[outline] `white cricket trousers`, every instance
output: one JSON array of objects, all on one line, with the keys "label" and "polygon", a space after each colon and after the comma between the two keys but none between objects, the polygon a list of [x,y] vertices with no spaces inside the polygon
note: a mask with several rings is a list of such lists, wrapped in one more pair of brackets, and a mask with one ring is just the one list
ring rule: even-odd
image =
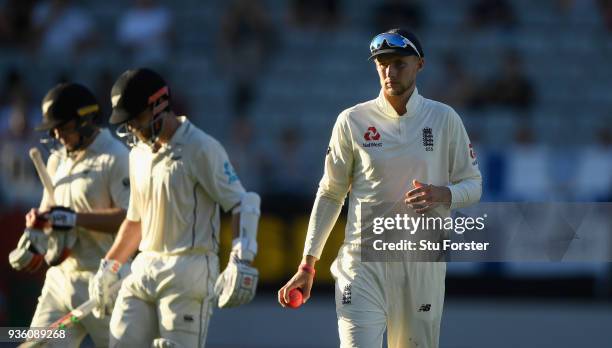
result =
[{"label": "white cricket trousers", "polygon": [[366,348],[382,347],[384,330],[387,329],[387,340],[389,348],[437,348],[438,344],[445,289],[446,263],[440,262],[345,262],[339,258],[332,265],[332,273],[336,279],[335,294],[336,307],[341,348],[355,347]]},{"label": "white cricket trousers", "polygon": [[214,284],[219,272],[219,264],[217,255],[212,253],[198,253],[170,255],[148,252],[143,252],[136,257],[132,264],[131,273],[122,284],[110,323],[110,347],[150,347],[155,338],[164,338],[170,340],[183,347],[204,347],[210,317],[212,313],[212,304]]},{"label": "white cricket trousers", "polygon": [[[89,281],[94,275],[96,271],[89,271],[79,270],[75,268],[76,261],[69,258],[59,265],[51,267],[47,270],[45,282],[30,326],[39,328],[48,327],[54,322],[89,299],[88,287]],[[88,315],[68,330],[67,339],[50,340],[44,347],[79,347],[86,335],[90,335],[96,347],[108,347],[109,318],[97,319],[92,315]]]}]

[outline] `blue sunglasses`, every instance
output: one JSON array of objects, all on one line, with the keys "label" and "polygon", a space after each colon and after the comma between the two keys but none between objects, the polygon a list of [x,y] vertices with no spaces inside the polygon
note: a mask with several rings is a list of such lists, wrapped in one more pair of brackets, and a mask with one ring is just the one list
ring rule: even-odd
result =
[{"label": "blue sunglasses", "polygon": [[393,48],[412,48],[417,55],[421,57],[420,53],[414,44],[410,40],[399,34],[393,33],[383,33],[378,35],[371,41],[370,46],[370,52],[374,53],[382,48],[385,43],[388,47]]}]

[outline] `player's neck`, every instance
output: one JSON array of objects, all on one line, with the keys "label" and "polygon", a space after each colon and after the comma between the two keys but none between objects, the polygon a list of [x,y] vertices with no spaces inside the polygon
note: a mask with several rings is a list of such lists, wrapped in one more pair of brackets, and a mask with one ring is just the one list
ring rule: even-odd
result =
[{"label": "player's neck", "polygon": [[414,85],[404,93],[400,95],[395,96],[384,93],[385,98],[393,108],[399,116],[406,114],[407,110],[407,103],[415,89]]},{"label": "player's neck", "polygon": [[180,123],[177,118],[173,112],[172,112],[164,116],[164,121],[163,127],[158,139],[158,143],[163,144],[167,144],[172,138],[176,131],[180,125]]}]

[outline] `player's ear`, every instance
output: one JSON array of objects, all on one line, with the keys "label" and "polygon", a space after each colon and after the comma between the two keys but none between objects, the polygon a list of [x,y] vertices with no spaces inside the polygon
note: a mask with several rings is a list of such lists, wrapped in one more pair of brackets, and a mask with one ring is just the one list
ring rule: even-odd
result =
[{"label": "player's ear", "polygon": [[419,72],[424,68],[425,64],[425,59],[423,58],[419,58],[418,63],[418,72]]}]

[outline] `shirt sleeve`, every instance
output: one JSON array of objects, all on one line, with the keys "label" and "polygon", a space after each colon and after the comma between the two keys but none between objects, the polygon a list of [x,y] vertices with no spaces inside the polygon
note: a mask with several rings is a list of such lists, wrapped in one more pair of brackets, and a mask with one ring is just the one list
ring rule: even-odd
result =
[{"label": "shirt sleeve", "polygon": [[482,193],[482,178],[478,166],[475,150],[474,150],[464,126],[459,116],[455,111],[451,110],[450,125],[450,130],[449,134],[451,135],[449,154],[450,185],[448,186],[451,192],[451,210],[468,206],[479,201]]},{"label": "shirt sleeve", "polygon": [[240,202],[241,198],[245,191],[233,167],[223,146],[215,139],[209,138],[197,153],[192,163],[193,173],[197,180],[214,201],[220,204],[224,211],[227,212]]},{"label": "shirt sleeve", "polygon": [[318,259],[320,258],[326,242],[341,212],[342,204],[330,198],[323,196],[317,196],[310,216],[303,254],[304,256],[309,255],[316,257]]},{"label": "shirt sleeve", "polygon": [[325,159],[324,172],[323,176],[320,182],[317,195],[327,197],[343,204],[350,187],[352,179],[353,163],[353,151],[349,125],[346,111],[339,115],[333,129],[331,138]]},{"label": "shirt sleeve", "polygon": [[321,180],[309,222],[303,254],[320,258],[326,242],[336,222],[351,184],[353,167],[353,150],[346,112],[342,112],[339,116],[333,129],[325,160],[324,174]]},{"label": "shirt sleeve", "polygon": [[129,168],[130,166],[129,175],[129,183],[130,181],[129,190],[130,191],[129,198],[129,204],[126,216],[126,219],[135,222],[139,222],[141,219],[141,205],[140,198],[136,190],[135,180],[134,175],[135,171],[134,164],[135,160],[133,158],[135,149],[132,149],[129,156]]},{"label": "shirt sleeve", "polygon": [[110,174],[109,181],[109,186],[112,201],[114,207],[118,207],[127,210],[129,203],[130,191],[129,164],[128,153],[126,149],[122,148],[115,153],[111,160],[109,174]]}]

